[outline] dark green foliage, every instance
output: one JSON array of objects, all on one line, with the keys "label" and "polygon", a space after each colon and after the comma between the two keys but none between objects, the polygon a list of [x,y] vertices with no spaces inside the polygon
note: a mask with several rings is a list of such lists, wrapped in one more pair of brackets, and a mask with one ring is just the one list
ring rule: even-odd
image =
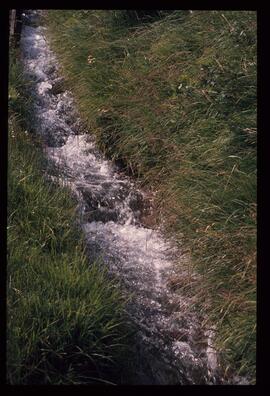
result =
[{"label": "dark green foliage", "polygon": [[153,22],[160,19],[164,17],[172,11],[168,10],[123,10],[119,11],[114,11],[113,13],[115,20],[116,23],[123,24],[130,27],[135,26],[137,26],[143,23],[148,23]]},{"label": "dark green foliage", "polygon": [[115,280],[110,279],[106,270],[101,263],[90,263],[84,251],[81,232],[77,229],[75,213],[76,202],[70,197],[70,192],[50,182],[45,178],[46,162],[43,156],[41,142],[29,133],[28,126],[30,120],[25,118],[29,114],[27,110],[29,104],[23,94],[25,86],[16,54],[12,52],[10,62],[9,94],[10,98],[8,169],[8,225],[7,310],[7,383],[12,384],[79,384],[110,383],[118,382],[127,356],[130,332],[124,312],[125,304],[118,285]]}]

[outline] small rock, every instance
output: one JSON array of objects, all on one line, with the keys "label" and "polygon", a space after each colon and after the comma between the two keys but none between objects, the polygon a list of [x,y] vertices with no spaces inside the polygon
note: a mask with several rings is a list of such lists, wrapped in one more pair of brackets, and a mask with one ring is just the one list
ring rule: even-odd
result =
[{"label": "small rock", "polygon": [[59,94],[65,91],[64,84],[64,80],[65,79],[61,78],[59,79],[55,82],[53,84],[51,91],[52,94],[55,95]]}]

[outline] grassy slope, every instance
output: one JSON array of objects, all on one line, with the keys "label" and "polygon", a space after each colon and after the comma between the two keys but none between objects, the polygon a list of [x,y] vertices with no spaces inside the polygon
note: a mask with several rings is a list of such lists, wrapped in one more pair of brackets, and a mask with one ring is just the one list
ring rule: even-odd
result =
[{"label": "grassy slope", "polygon": [[157,205],[166,220],[168,231],[181,240],[183,234],[197,268],[203,275],[204,282],[194,290],[201,300],[219,330],[215,344],[223,349],[225,366],[255,378],[256,290],[256,13],[244,11],[196,11],[191,14],[184,11],[177,11],[150,22],[125,17],[125,11],[62,11],[48,11],[47,23],[50,29],[52,43],[61,61],[68,85],[74,92],[82,115],[91,129],[97,134],[99,145],[108,155],[125,163],[145,184],[158,190]]},{"label": "grassy slope", "polygon": [[9,124],[8,210],[8,284],[7,307],[8,311],[7,380],[9,384],[64,384],[97,383],[118,379],[125,350],[127,328],[124,322],[124,303],[116,283],[109,280],[106,272],[95,262],[90,267],[83,248],[80,234],[74,225],[76,204],[71,198],[69,192],[45,181],[43,174],[46,165],[39,141],[26,131],[26,121],[29,117],[24,92],[26,84],[23,80],[16,55],[12,51],[10,63],[9,104],[10,105]]}]

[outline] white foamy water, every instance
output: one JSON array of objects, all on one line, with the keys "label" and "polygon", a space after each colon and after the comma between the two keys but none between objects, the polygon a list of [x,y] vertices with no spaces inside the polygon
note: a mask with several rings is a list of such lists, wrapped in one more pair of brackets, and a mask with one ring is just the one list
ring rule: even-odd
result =
[{"label": "white foamy water", "polygon": [[[51,179],[69,186],[78,199],[80,222],[84,233],[90,261],[101,257],[113,275],[121,281],[124,290],[132,296],[127,309],[131,319],[137,327],[137,353],[134,357],[134,383],[143,384],[211,384],[215,382],[217,363],[209,338],[201,327],[201,317],[192,310],[193,304],[191,299],[172,292],[167,286],[169,278],[176,274],[175,267],[177,262],[179,275],[179,264],[184,258],[173,242],[166,240],[160,231],[144,227],[141,222],[141,216],[145,209],[145,198],[143,194],[128,177],[121,175],[117,167],[103,157],[97,150],[94,138],[89,131],[83,130],[70,92],[66,91],[55,93],[53,89],[60,79],[56,57],[47,44],[45,27],[24,25],[21,43],[25,72],[33,81],[33,92],[35,121],[34,128],[44,139],[47,156],[55,166]],[[32,20],[38,21],[38,12],[32,12],[30,16]]]}]

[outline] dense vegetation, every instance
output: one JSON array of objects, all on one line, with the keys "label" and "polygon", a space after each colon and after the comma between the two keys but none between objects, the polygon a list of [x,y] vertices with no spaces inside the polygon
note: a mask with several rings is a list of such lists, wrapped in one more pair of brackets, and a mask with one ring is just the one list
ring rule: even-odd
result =
[{"label": "dense vegetation", "polygon": [[9,384],[54,384],[107,383],[118,381],[124,363],[123,354],[127,355],[127,335],[129,334],[124,313],[124,300],[115,281],[109,278],[101,263],[89,263],[85,255],[80,233],[75,224],[75,210],[76,204],[68,191],[49,182],[45,177],[46,161],[42,153],[42,142],[30,131],[31,117],[31,103],[27,101],[29,83],[23,80],[18,54],[12,50],[10,60],[9,93],[8,229],[7,308],[8,315],[7,332],[7,380]]},{"label": "dense vegetation", "polygon": [[216,347],[222,351],[224,369],[247,375],[255,382],[256,326],[256,13],[248,11],[175,11],[150,12],[89,10],[85,11],[53,10],[46,13],[46,22],[49,28],[51,42],[60,59],[67,84],[76,97],[81,114],[91,130],[96,133],[99,146],[110,157],[120,162],[144,184],[157,191],[156,206],[161,217],[166,218],[167,231],[189,247],[193,263],[204,278],[192,291],[199,297],[201,308],[208,311],[210,321],[217,325]]}]

